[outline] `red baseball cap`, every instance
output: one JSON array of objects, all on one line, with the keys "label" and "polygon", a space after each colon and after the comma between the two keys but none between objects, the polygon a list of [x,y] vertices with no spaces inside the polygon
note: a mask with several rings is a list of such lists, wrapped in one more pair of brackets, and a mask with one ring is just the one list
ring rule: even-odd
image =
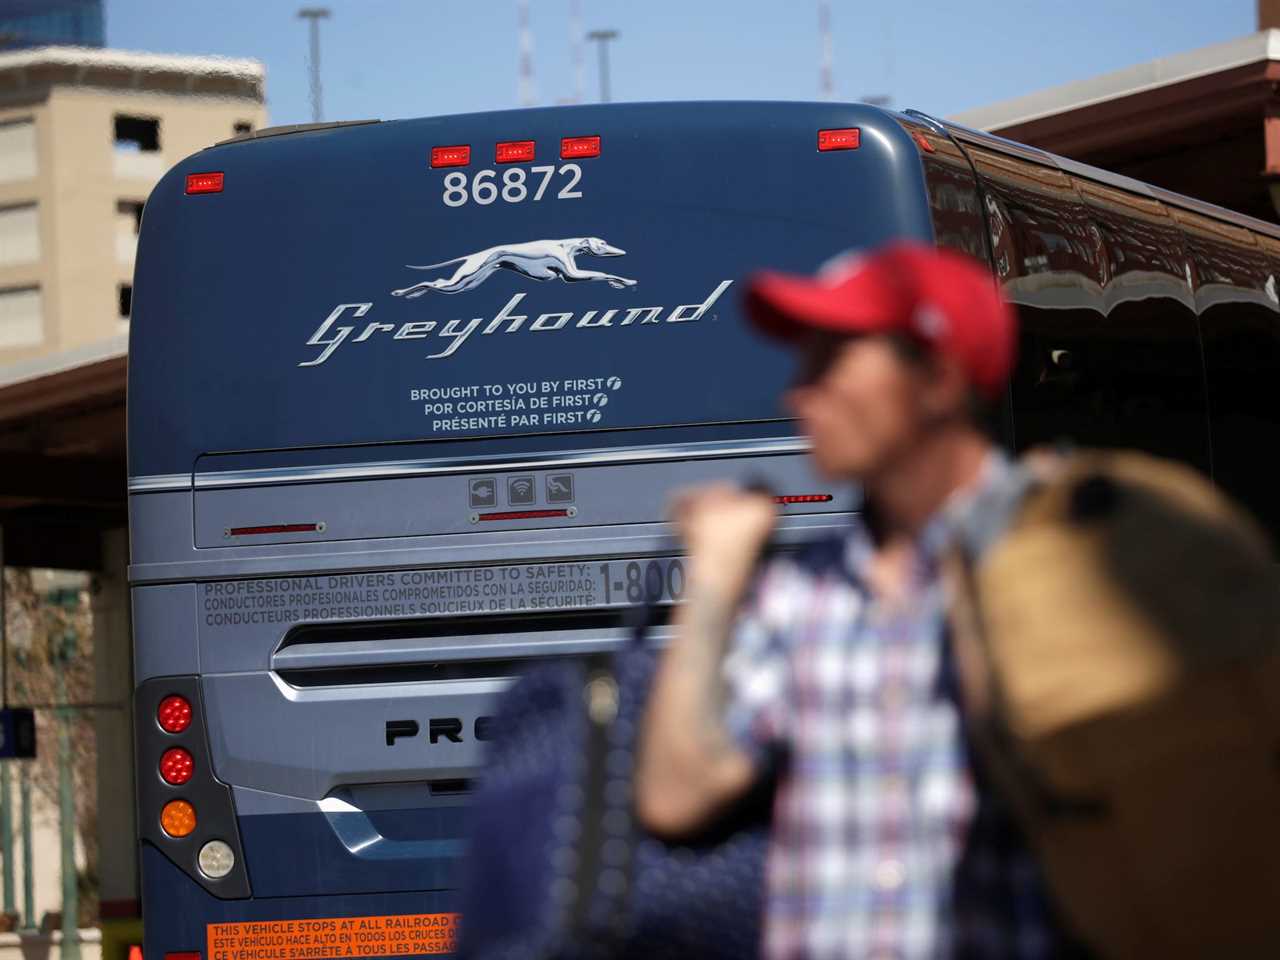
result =
[{"label": "red baseball cap", "polygon": [[823,267],[815,277],[764,271],[748,280],[745,306],[756,327],[776,338],[793,341],[813,330],[852,335],[903,333],[921,342],[925,347],[959,361],[974,387],[990,398],[998,397],[1011,374],[1016,348],[1016,317],[999,293],[993,276],[977,261],[960,254],[913,242],[897,242],[866,254],[852,253],[840,256]]}]

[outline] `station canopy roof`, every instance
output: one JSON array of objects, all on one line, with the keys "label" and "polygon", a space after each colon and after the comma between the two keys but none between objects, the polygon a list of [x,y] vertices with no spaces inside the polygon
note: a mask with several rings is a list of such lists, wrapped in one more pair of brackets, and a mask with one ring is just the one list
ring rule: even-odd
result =
[{"label": "station canopy roof", "polygon": [[125,401],[127,338],[123,335],[76,349],[0,368],[0,523],[4,531],[5,565],[97,569],[100,563],[100,534],[103,529],[126,524]]}]

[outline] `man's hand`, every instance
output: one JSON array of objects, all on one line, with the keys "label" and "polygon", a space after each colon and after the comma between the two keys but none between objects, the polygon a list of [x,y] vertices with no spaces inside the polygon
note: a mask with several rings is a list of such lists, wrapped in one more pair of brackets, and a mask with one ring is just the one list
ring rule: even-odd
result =
[{"label": "man's hand", "polygon": [[701,586],[713,592],[733,606],[741,599],[763,547],[776,522],[776,511],[772,498],[765,494],[745,491],[727,484],[717,484],[686,491],[675,498],[671,510],[671,518],[686,548],[688,569],[695,588]]},{"label": "man's hand", "polygon": [[749,789],[756,774],[750,757],[734,743],[723,726],[724,699],[722,661],[737,607],[749,583],[762,548],[774,525],[776,513],[771,497],[721,485],[692,490],[676,498],[671,516],[687,547],[689,576],[683,603],[677,609],[673,622],[675,637],[660,663],[645,718],[636,779],[636,803],[642,823],[658,834],[673,837],[693,832]]}]

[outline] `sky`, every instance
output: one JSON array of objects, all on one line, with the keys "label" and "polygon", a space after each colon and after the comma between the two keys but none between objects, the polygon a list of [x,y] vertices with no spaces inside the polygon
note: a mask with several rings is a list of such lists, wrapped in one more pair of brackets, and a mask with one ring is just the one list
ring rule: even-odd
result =
[{"label": "sky", "polygon": [[[1254,32],[1256,0],[899,0],[877,4],[832,0],[833,72],[836,98],[852,100],[888,95],[893,105],[943,116]],[[399,118],[502,109],[518,105],[517,0],[308,0],[307,5],[327,3],[333,15],[320,26],[324,119]],[[816,99],[819,94],[819,43],[817,2],[801,0],[581,0],[583,28],[620,31],[611,49],[611,84],[614,100],[732,99]],[[266,65],[269,120],[274,125],[311,120],[307,67],[307,26],[295,16],[302,2],[283,0],[106,0],[107,40],[112,48],[256,58]],[[570,0],[530,0],[536,103],[568,102],[575,94],[569,23]],[[583,49],[586,100],[599,96],[596,50]]]}]

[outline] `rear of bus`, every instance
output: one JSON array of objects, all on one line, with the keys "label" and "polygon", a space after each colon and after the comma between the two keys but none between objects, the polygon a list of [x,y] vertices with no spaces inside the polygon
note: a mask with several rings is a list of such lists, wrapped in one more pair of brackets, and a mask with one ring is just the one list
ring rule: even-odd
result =
[{"label": "rear of bus", "polygon": [[841,523],[853,496],[814,477],[778,398],[793,370],[787,355],[746,329],[739,300],[744,276],[760,267],[809,272],[832,255],[897,237],[932,238],[918,151],[890,114],[848,104],[685,104],[548,109],[262,133],[201,151],[169,172],[148,200],[139,246],[130,348],[129,449],[140,851],[147,960],[271,960],[440,954],[450,951],[468,789],[481,764],[493,698],[530,659],[608,649],[622,640],[629,605],[678,601],[684,573],[661,518],[672,489],[713,479],[764,480],[783,498],[782,540],[799,540]]}]

